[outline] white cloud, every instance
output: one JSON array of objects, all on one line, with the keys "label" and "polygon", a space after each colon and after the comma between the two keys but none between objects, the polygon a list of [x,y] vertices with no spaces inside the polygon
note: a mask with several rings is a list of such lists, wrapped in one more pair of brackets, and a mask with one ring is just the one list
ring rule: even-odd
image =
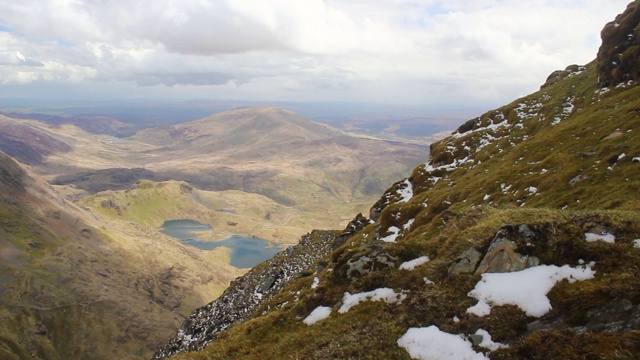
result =
[{"label": "white cloud", "polygon": [[585,63],[595,58],[601,28],[625,8],[627,0],[576,0],[568,1],[482,0],[471,2],[459,0],[366,0],[187,0],[183,1],[55,0],[0,0],[0,76],[4,87],[36,81],[75,82],[87,89],[104,87],[104,82],[138,85],[139,96],[161,93],[171,96],[171,91],[151,90],[159,86],[173,87],[176,96],[215,97],[264,100],[342,100],[401,103],[485,103],[495,106],[536,90],[550,72],[573,63]]}]

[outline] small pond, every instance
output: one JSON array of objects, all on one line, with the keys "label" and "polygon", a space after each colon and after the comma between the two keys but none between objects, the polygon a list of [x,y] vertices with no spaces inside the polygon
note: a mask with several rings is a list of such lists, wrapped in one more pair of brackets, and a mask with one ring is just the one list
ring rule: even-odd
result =
[{"label": "small pond", "polygon": [[205,250],[210,250],[222,246],[229,248],[231,250],[230,257],[230,265],[239,268],[250,268],[272,257],[283,248],[279,247],[269,247],[269,244],[263,239],[239,235],[232,235],[221,240],[217,241],[206,241],[198,240],[197,236],[194,232],[211,230],[210,226],[188,219],[165,220],[161,231],[165,234],[176,238],[180,240],[184,243]]}]

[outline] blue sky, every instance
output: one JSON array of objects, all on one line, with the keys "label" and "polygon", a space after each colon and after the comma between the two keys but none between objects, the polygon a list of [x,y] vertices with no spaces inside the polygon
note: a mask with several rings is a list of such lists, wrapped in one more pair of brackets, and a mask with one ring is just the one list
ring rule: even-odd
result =
[{"label": "blue sky", "polygon": [[0,98],[83,99],[97,100],[143,98],[158,99],[233,99],[249,101],[344,101],[436,106],[440,104],[498,106],[536,90],[550,72],[574,63],[583,64],[594,59],[600,42],[599,31],[625,9],[628,0],[480,0],[474,1],[348,0],[186,0],[182,1],[58,0],[0,0]]}]

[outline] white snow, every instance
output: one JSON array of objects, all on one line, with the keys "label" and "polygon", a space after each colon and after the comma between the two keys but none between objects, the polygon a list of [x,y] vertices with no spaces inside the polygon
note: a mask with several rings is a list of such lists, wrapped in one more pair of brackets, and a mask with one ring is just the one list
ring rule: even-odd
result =
[{"label": "white snow", "polygon": [[460,321],[460,319],[456,316],[454,316],[452,320],[453,320],[454,323],[459,323]]},{"label": "white snow", "polygon": [[492,337],[491,336],[487,331],[482,329],[478,329],[475,334],[483,337],[483,340],[477,345],[479,346],[487,349],[491,351],[493,351],[497,350],[501,348],[508,348],[508,345],[492,341]]},{"label": "white snow", "polygon": [[345,313],[358,304],[365,301],[384,301],[388,303],[401,303],[406,298],[406,294],[402,293],[396,293],[393,289],[387,288],[381,288],[368,292],[353,294],[346,292],[343,297],[343,304],[338,311],[340,313]]},{"label": "white snow", "polygon": [[425,328],[409,328],[405,334],[397,341],[398,345],[406,350],[413,359],[424,360],[483,360],[488,359],[484,354],[475,352],[470,342],[459,335],[455,335],[440,331],[438,327],[433,325]]},{"label": "white snow", "polygon": [[392,226],[387,230],[392,233],[391,234],[381,239],[382,241],[389,242],[396,242],[396,240],[399,234],[400,230],[400,229],[394,226]]},{"label": "white snow", "polygon": [[403,183],[404,187],[400,188],[397,193],[401,198],[399,202],[402,203],[408,202],[413,196],[413,187],[411,183],[408,179],[405,179]]},{"label": "white snow", "polygon": [[429,285],[434,284],[434,282],[426,277],[423,277],[423,282],[424,280],[425,285]]},{"label": "white snow", "polygon": [[537,193],[538,189],[536,188],[537,187],[531,186],[526,189],[524,189],[530,193],[534,194]]},{"label": "white snow", "polygon": [[310,325],[308,326],[313,325],[317,322],[325,319],[329,317],[332,309],[329,307],[321,306],[319,306],[311,312],[303,321],[305,324]]},{"label": "white snow", "polygon": [[[453,163],[434,167],[430,164],[425,164],[425,169],[423,169],[427,172],[431,172],[435,170],[439,170],[450,171],[456,170],[459,166],[468,163],[472,163],[475,161],[469,157],[465,157],[467,158],[459,159],[455,159]],[[476,151],[480,149],[480,144],[476,149]]]},{"label": "white snow", "polygon": [[640,162],[640,157],[635,157],[631,160],[634,162]]},{"label": "white snow", "polygon": [[617,160],[619,160],[623,159],[626,155],[626,153],[622,153],[618,156]]},{"label": "white snow", "polygon": [[484,127],[480,127],[476,129],[462,133],[455,132],[451,134],[451,138],[455,139],[467,136],[474,133],[482,131],[486,131],[486,132],[490,131],[494,133],[501,127],[510,127],[509,123],[502,118],[496,119],[499,123],[495,123],[492,119],[490,124]]},{"label": "white snow", "polygon": [[563,103],[563,112],[564,114],[568,114],[572,113],[574,109],[574,105],[573,102],[575,99],[575,97],[571,96],[566,98],[565,99],[565,103]]},{"label": "white snow", "polygon": [[403,228],[404,230],[408,230],[411,226],[414,223],[415,219],[410,219],[404,226],[403,224]]},{"label": "white snow", "polygon": [[615,236],[607,233],[603,234],[589,233],[585,233],[585,238],[587,242],[603,241],[609,243],[615,243]]},{"label": "white snow", "polygon": [[311,284],[311,289],[316,289],[319,284],[319,279],[318,277],[314,277],[314,279],[312,285]]},{"label": "white snow", "polygon": [[505,194],[509,191],[512,186],[513,185],[506,185],[505,183],[501,183],[501,189],[504,194]]},{"label": "white snow", "polygon": [[489,199],[490,198],[490,194],[485,194],[483,198],[483,201],[485,201]]},{"label": "white snow", "polygon": [[428,256],[422,256],[412,260],[405,262],[403,262],[399,267],[400,270],[414,270],[416,267],[426,263],[430,260]]},{"label": "white snow", "polygon": [[640,239],[635,239],[637,240],[633,240],[634,246],[634,248],[640,248]]},{"label": "white snow", "polygon": [[589,267],[581,267],[573,268],[567,265],[560,267],[552,265],[541,265],[516,272],[504,273],[488,273],[482,274],[482,278],[468,295],[479,300],[477,304],[467,309],[467,312],[479,316],[489,315],[492,306],[511,304],[518,306],[530,316],[540,317],[550,311],[552,307],[546,295],[558,281],[565,279],[571,282],[593,278],[595,272]]}]

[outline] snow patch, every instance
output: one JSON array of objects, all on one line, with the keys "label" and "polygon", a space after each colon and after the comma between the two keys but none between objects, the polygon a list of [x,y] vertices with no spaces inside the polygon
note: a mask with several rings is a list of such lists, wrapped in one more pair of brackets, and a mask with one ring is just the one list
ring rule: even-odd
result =
[{"label": "snow patch", "polygon": [[319,283],[319,279],[318,277],[314,277],[313,284],[312,282],[311,289],[314,289],[318,287]]},{"label": "snow patch", "polygon": [[425,328],[409,328],[405,334],[397,341],[398,345],[406,350],[413,359],[424,360],[440,359],[463,360],[483,360],[488,359],[484,354],[475,352],[470,342],[459,335],[455,335],[443,332],[437,327],[433,325]]},{"label": "snow patch", "polygon": [[403,229],[406,230],[408,230],[411,226],[414,223],[415,219],[410,219],[407,223],[403,225]]},{"label": "snow patch", "polygon": [[488,273],[482,274],[482,278],[468,295],[479,300],[477,304],[467,309],[467,313],[484,316],[489,314],[492,306],[511,304],[518,306],[530,316],[540,317],[547,313],[552,308],[549,300],[546,295],[557,282],[566,279],[570,282],[594,278],[595,271],[588,267],[581,267],[573,268],[568,265],[560,267],[553,265],[541,265],[516,272],[504,273]]},{"label": "snow patch", "polygon": [[321,306],[319,306],[311,312],[302,322],[310,326],[315,324],[317,322],[325,319],[329,317],[332,309],[329,307]]},{"label": "snow patch", "polygon": [[585,233],[585,238],[587,242],[603,241],[609,243],[615,243],[615,236],[607,233],[603,234],[589,233]]},{"label": "snow patch", "polygon": [[382,241],[389,242],[396,242],[396,240],[399,234],[400,230],[400,229],[394,226],[392,226],[387,230],[392,233],[391,234],[381,239]]},{"label": "snow patch", "polygon": [[502,348],[506,348],[510,347],[508,345],[492,341],[492,337],[491,336],[487,331],[482,329],[478,329],[474,335],[478,335],[482,336],[483,340],[477,345],[484,348],[485,348],[491,351],[494,351]]},{"label": "snow patch", "polygon": [[408,202],[413,196],[413,187],[411,183],[408,179],[405,179],[403,183],[401,183],[405,186],[398,189],[397,193],[401,198],[399,202],[402,203]]},{"label": "snow patch", "polygon": [[640,239],[635,239],[637,240],[633,240],[634,246],[634,248],[640,248]]},{"label": "snow patch", "polygon": [[346,292],[343,297],[343,304],[338,311],[340,313],[346,313],[353,307],[364,301],[384,301],[389,304],[394,303],[400,304],[406,297],[406,294],[402,293],[396,293],[393,289],[387,288],[381,288],[368,292],[353,294]]},{"label": "snow patch", "polygon": [[430,257],[426,256],[422,256],[420,257],[410,261],[404,262],[399,266],[399,269],[404,270],[413,270],[418,266],[422,265],[428,262]]}]

